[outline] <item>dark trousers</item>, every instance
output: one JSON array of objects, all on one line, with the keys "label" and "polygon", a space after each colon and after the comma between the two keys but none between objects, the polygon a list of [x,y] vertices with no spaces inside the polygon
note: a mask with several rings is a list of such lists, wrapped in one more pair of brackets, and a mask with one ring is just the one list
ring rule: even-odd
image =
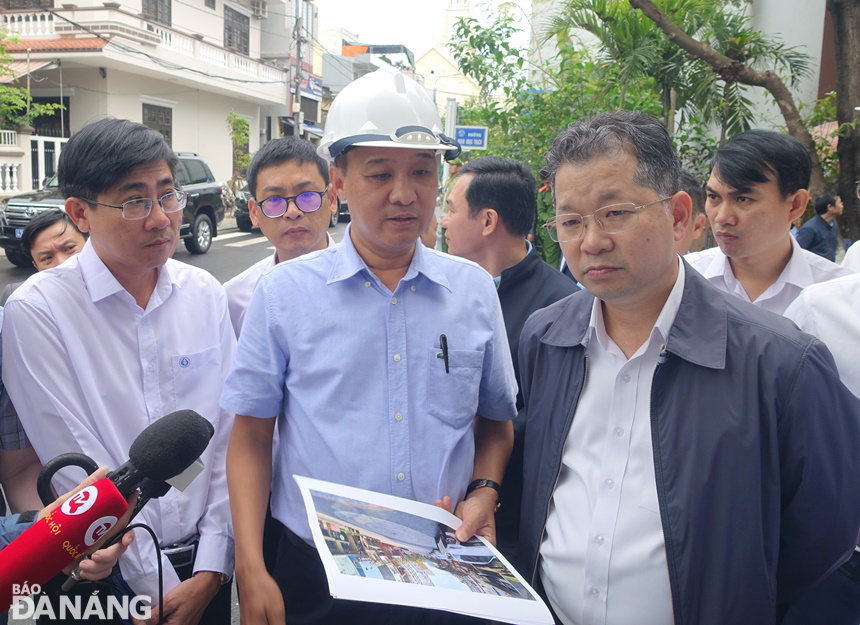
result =
[{"label": "dark trousers", "polygon": [[484,621],[442,611],[426,609],[335,599],[329,594],[328,583],[322,563],[316,551],[295,534],[276,521],[280,529],[280,538],[275,566],[272,575],[280,587],[284,600],[287,625],[481,625]]},{"label": "dark trousers", "polygon": [[860,553],[855,552],[848,561],[826,578],[812,588],[798,600],[791,605],[781,625],[858,625],[860,621]]}]

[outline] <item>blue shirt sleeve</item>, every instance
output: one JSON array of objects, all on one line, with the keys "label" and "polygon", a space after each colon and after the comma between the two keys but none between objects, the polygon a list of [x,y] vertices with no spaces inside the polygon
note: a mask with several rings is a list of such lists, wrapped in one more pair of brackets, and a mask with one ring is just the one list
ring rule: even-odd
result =
[{"label": "blue shirt sleeve", "polygon": [[32,523],[18,523],[19,515],[16,514],[8,517],[0,517],[0,549],[4,548],[17,538],[28,529],[32,526]]}]

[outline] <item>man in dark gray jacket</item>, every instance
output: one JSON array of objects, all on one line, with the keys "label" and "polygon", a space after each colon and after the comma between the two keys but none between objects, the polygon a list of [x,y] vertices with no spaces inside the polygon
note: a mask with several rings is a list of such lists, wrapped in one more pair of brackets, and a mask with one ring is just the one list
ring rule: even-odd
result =
[{"label": "man in dark gray jacket", "polygon": [[587,289],[534,314],[524,326],[519,352],[522,389],[529,418],[525,447],[521,542],[527,576],[542,587],[560,622],[574,624],[766,625],[779,622],[787,604],[845,560],[856,545],[860,503],[855,486],[860,464],[855,448],[860,432],[860,403],[841,383],[829,351],[817,340],[800,332],[788,321],[718,291],[673,252],[673,244],[682,236],[690,216],[690,196],[678,190],[678,161],[667,133],[658,121],[644,114],[625,112],[602,115],[570,127],[557,138],[546,159],[556,207],[555,234],[575,277]]}]

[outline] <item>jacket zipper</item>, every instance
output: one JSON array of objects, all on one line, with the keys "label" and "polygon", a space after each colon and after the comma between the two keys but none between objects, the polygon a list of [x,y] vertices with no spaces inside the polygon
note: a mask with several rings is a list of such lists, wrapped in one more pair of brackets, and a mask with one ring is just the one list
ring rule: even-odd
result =
[{"label": "jacket zipper", "polygon": [[665,488],[663,480],[662,467],[658,450],[657,421],[657,413],[654,398],[654,389],[660,367],[668,358],[668,353],[662,345],[652,380],[652,385],[650,395],[650,417],[652,444],[652,451],[657,487],[658,501],[661,518],[661,528],[666,552],[671,594],[673,605],[673,613],[676,625],[682,625],[682,621],[679,617],[679,604],[677,593],[677,572],[674,562],[674,554],[666,537],[665,529],[668,518],[668,512],[665,497]]},{"label": "jacket zipper", "polygon": [[[563,458],[565,453],[572,420],[578,407],[587,379],[588,367],[587,352],[584,358],[584,370],[581,387],[571,411],[568,417],[565,430],[566,434],[561,456],[559,461],[552,492],[553,495],[558,484],[563,463]],[[547,521],[553,497],[551,495],[548,499],[541,532],[537,546],[537,554],[531,578],[531,585],[534,586],[536,578],[537,570],[540,559],[540,546],[544,538]]]}]

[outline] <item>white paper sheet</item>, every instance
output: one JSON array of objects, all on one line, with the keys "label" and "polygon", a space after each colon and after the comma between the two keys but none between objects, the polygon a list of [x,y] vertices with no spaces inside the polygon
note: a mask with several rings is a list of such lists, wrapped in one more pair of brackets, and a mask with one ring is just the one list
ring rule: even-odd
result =
[{"label": "white paper sheet", "polygon": [[326,572],[331,594],[335,598],[438,609],[519,625],[554,625],[548,609],[537,594],[494,547],[479,536],[461,545],[453,536],[462,521],[439,507],[396,497],[294,475],[303,495],[314,540]]}]

